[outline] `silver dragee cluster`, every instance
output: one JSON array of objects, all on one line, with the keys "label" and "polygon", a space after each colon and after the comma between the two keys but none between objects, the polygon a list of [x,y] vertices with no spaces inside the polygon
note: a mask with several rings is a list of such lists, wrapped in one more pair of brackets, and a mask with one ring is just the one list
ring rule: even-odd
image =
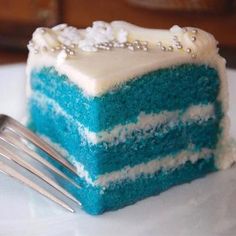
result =
[{"label": "silver dragee cluster", "polygon": [[[99,50],[106,50],[108,51],[117,48],[127,49],[131,51],[141,50],[144,51],[148,51],[149,47],[149,43],[147,41],[135,40],[128,42],[128,35],[130,33],[123,29],[121,29],[117,32],[112,28],[110,24],[102,21],[95,21],[92,27],[89,27],[84,30],[73,27],[66,24],[61,24],[56,26],[51,29],[47,28],[39,28],[35,31],[42,36],[45,35],[44,40],[47,40],[47,43],[40,45],[36,44],[34,38],[29,42],[28,46],[29,50],[37,54],[41,51],[47,51],[53,53],[58,53],[58,61],[61,62],[67,58],[67,57],[76,55],[77,51],[80,50],[90,52],[95,52]],[[183,33],[190,33],[191,42],[195,43],[197,39],[198,30],[193,28],[189,29],[187,28],[181,28],[178,26],[174,26],[169,30],[172,34],[172,44],[167,44],[162,41],[157,42],[157,47],[159,47],[161,51],[171,52],[174,51],[178,51],[188,53],[192,58],[196,58],[196,54],[192,48],[185,46],[180,37]]]}]

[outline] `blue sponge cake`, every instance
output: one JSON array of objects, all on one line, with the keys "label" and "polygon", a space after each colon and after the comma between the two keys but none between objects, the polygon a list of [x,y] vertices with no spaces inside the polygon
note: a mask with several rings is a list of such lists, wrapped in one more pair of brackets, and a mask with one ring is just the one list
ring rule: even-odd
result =
[{"label": "blue sponge cake", "polygon": [[191,27],[182,28],[175,26],[168,30],[145,29],[125,22],[117,21],[109,23],[99,21],[84,30],[63,24],[50,28],[37,28],[29,45],[29,54],[27,66],[28,76],[29,116],[29,126],[37,133],[45,137],[59,148],[77,169],[78,173],[77,181],[83,187],[77,191],[67,186],[81,202],[84,210],[91,214],[100,214],[106,211],[118,209],[150,196],[158,194],[175,185],[185,183],[219,169],[230,167],[233,162],[233,155],[223,149],[228,138],[227,99],[227,82],[225,74],[225,60],[219,56],[216,39],[207,32]]}]

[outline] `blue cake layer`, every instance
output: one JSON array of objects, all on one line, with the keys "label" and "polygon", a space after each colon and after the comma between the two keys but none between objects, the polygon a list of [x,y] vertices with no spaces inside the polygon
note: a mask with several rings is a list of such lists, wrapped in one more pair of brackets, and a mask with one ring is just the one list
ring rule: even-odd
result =
[{"label": "blue cake layer", "polygon": [[31,119],[30,128],[41,134],[48,136],[53,142],[58,143],[71,154],[70,155],[75,157],[75,159],[84,165],[86,170],[89,172],[92,178],[105,173],[120,169],[127,165],[132,166],[141,163],[145,163],[153,159],[160,158],[160,159],[170,154],[175,154],[184,149],[188,148],[190,143],[196,146],[195,147],[196,151],[202,148],[207,148],[214,149],[217,143],[220,132],[219,123],[222,116],[220,104],[215,102],[215,109],[216,111],[215,118],[202,123],[180,123],[176,126],[169,128],[168,132],[161,133],[165,126],[161,127],[157,127],[152,131],[152,135],[146,138],[142,136],[142,131],[134,131],[126,140],[126,142],[122,142],[115,145],[110,145],[106,142],[102,142],[96,145],[85,142],[78,131],[78,128],[75,120],[70,120],[66,118],[60,113],[59,114],[50,103],[46,105],[47,103],[40,104],[32,97],[29,104]]},{"label": "blue cake layer", "polygon": [[31,73],[31,86],[33,91],[38,91],[57,101],[63,109],[90,130],[95,132],[112,128],[118,124],[126,124],[131,122],[135,123],[140,112],[151,113],[157,113],[163,110],[169,110],[184,109],[191,105],[198,104],[205,104],[214,102],[218,96],[220,82],[218,74],[216,70],[205,65],[187,64],[151,72],[132,80],[113,90],[99,97],[93,97],[85,96],[81,90],[74,84],[68,80],[67,76],[58,74],[53,67],[43,68],[39,71],[33,70]]},{"label": "blue cake layer", "polygon": [[208,173],[216,171],[216,169],[213,156],[210,156],[199,160],[193,164],[189,161],[174,170],[164,171],[159,171],[150,176],[144,175],[139,176],[137,179],[133,180],[127,179],[121,182],[115,182],[110,184],[107,188],[103,189],[100,187],[95,187],[88,185],[82,180],[78,179],[79,184],[83,187],[78,191],[68,184],[63,183],[60,181],[67,189],[81,201],[84,210],[93,215],[101,214],[106,211],[115,210],[134,203],[140,200],[150,196],[156,195],[168,189],[173,186],[189,182],[197,178],[203,177]]}]

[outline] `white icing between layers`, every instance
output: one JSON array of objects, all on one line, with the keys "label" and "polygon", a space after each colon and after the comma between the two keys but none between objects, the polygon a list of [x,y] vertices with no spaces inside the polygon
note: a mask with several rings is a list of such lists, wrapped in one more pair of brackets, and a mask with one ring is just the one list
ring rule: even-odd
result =
[{"label": "white icing between layers", "polygon": [[188,161],[192,162],[190,163],[194,163],[197,161],[201,159],[206,158],[213,154],[213,151],[209,149],[202,149],[201,151],[197,153],[193,151],[185,150],[174,156],[172,155],[167,156],[160,160],[156,159],[144,164],[144,163],[136,165],[133,167],[127,166],[121,170],[119,171],[115,171],[101,176],[95,181],[95,185],[106,186],[110,183],[118,181],[126,180],[126,179],[130,180],[134,180],[140,176],[141,175],[152,175],[156,173],[157,171],[162,170],[164,171],[173,170],[184,164]]},{"label": "white icing between layers", "polygon": [[89,176],[89,174],[81,163],[75,160],[75,157],[69,155],[67,151],[57,144],[53,143],[48,137],[42,136],[42,137],[63,155],[69,158],[69,160],[77,169],[78,176],[85,180],[89,184],[93,186],[98,186],[104,188],[108,187],[110,183],[113,183],[125,180],[134,180],[138,178],[138,177],[142,175],[146,176],[150,176],[154,174],[160,170],[166,171],[173,170],[184,164],[189,160],[193,165],[197,161],[209,157],[214,154],[213,150],[205,148],[202,149],[198,152],[194,152],[194,146],[189,146],[188,149],[184,150],[180,152],[176,155],[170,155],[166,156],[161,159],[155,159],[146,163],[139,164],[134,166],[135,167],[125,166],[122,170],[115,171],[99,176],[94,180]]},{"label": "white icing between layers", "polygon": [[166,130],[168,133],[169,128],[177,125],[182,122],[183,123],[192,123],[197,122],[201,123],[206,121],[210,119],[210,118],[215,119],[214,112],[214,107],[211,103],[207,105],[195,105],[190,107],[183,113],[178,110],[173,112],[165,111],[158,114],[146,114],[141,112],[137,119],[137,123],[132,123],[125,125],[118,125],[114,127],[111,131],[102,131],[97,133],[89,131],[85,129],[83,134],[85,135],[86,139],[90,141],[91,143],[96,144],[100,142],[116,143],[125,142],[127,137],[135,131],[142,131],[142,137],[146,138],[151,135],[154,131],[155,127],[158,127],[162,125],[167,125],[166,129],[160,131],[162,135]]},{"label": "white icing between layers", "polygon": [[[88,129],[78,122],[77,123],[78,130],[81,136],[88,142],[93,144],[97,144],[101,142],[107,142],[112,144],[116,144],[121,142],[125,142],[127,137],[135,131],[142,131],[142,137],[146,138],[148,135],[152,135],[151,130],[164,124],[168,127],[166,129],[168,132],[168,128],[173,127],[181,122],[186,123],[192,123],[196,122],[201,123],[210,119],[210,118],[214,119],[215,117],[214,104],[208,104],[206,105],[197,105],[191,106],[184,112],[179,110],[173,111],[164,111],[160,113],[156,114],[147,114],[141,113],[138,117],[136,123],[130,123],[126,125],[118,125],[114,127],[111,131],[103,131],[95,133],[88,130]],[[49,104],[53,107],[54,111],[62,116],[67,120],[74,122],[74,118],[61,108],[54,100],[47,97],[39,93],[34,93],[32,97],[43,107],[47,107],[47,104]],[[165,131],[161,128],[161,135]]]}]

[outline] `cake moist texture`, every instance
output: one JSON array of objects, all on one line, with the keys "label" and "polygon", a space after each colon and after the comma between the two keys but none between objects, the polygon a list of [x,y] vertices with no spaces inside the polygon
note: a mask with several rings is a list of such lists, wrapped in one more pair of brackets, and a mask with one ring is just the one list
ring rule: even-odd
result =
[{"label": "cake moist texture", "polygon": [[[106,211],[118,209],[150,196],[158,194],[176,185],[188,182],[214,171],[227,168],[235,161],[231,151],[225,148],[228,140],[228,124],[227,111],[228,107],[227,80],[225,74],[225,61],[218,53],[217,42],[211,34],[196,28],[174,26],[169,30],[145,29],[125,22],[117,21],[109,23],[98,21],[86,29],[79,29],[63,24],[50,28],[37,28],[28,46],[30,51],[27,64],[28,82],[27,86],[29,119],[28,124],[31,129],[51,142],[77,168],[78,176],[73,176],[81,186],[80,190],[75,189],[67,183],[61,183],[81,201],[83,209],[91,214],[100,214]],[[73,175],[59,166],[67,175]]]}]

